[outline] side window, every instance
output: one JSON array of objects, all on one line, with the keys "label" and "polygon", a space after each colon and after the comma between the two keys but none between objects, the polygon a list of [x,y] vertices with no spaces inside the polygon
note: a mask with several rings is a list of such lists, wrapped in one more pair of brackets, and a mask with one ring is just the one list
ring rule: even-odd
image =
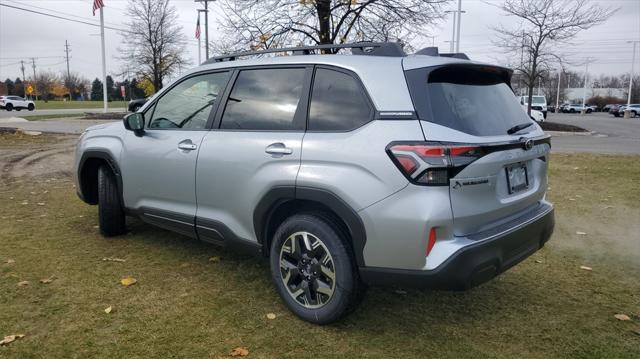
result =
[{"label": "side window", "polygon": [[204,129],[210,113],[216,100],[219,99],[230,76],[230,72],[223,72],[196,76],[187,79],[171,89],[160,98],[154,106],[148,128],[171,129]]},{"label": "side window", "polygon": [[227,101],[226,107],[221,122],[221,129],[266,130],[300,130],[304,128],[304,123],[295,123],[294,118],[303,92],[305,68],[290,68],[288,69],[268,69],[244,70],[239,73],[236,81]]},{"label": "side window", "polygon": [[308,130],[314,131],[346,131],[358,128],[372,119],[373,111],[361,85],[354,77],[342,72],[322,68],[318,68],[315,74],[309,112],[309,125]]}]

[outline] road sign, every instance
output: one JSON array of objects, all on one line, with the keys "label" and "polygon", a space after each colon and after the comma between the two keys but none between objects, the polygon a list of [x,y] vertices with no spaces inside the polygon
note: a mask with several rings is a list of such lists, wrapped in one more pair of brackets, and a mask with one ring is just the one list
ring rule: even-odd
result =
[{"label": "road sign", "polygon": [[28,94],[32,94],[34,90],[32,86],[33,85],[28,85],[26,89],[26,93]]}]

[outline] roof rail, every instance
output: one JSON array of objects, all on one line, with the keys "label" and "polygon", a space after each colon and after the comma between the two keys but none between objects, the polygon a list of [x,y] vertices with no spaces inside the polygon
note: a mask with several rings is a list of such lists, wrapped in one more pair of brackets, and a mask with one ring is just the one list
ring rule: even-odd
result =
[{"label": "roof rail", "polygon": [[268,49],[257,51],[253,51],[241,52],[232,54],[213,57],[202,63],[204,64],[211,64],[216,62],[229,61],[233,61],[240,57],[261,55],[270,53],[291,52],[295,55],[304,55],[315,54],[317,50],[351,49],[353,55],[387,56],[394,57],[402,57],[406,55],[400,44],[395,42],[360,42],[349,44],[326,44],[310,46],[279,48]]}]

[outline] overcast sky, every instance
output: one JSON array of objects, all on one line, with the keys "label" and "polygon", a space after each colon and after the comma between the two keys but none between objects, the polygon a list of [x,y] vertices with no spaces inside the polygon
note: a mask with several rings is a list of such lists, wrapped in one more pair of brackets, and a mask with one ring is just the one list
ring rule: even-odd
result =
[{"label": "overcast sky", "polygon": [[[60,73],[66,70],[64,46],[66,39],[71,47],[70,67],[72,72],[77,72],[90,79],[101,76],[99,27],[76,23],[6,7],[0,5],[0,79],[22,77],[19,60],[24,60],[27,79],[32,75],[31,58],[35,56],[36,70],[48,70]],[[586,56],[596,59],[590,66],[590,73],[597,75],[629,73],[631,67],[632,45],[626,41],[640,40],[640,0],[601,0],[596,2],[603,6],[621,8],[614,16],[601,25],[580,33],[571,46],[563,48],[562,52],[570,54],[570,58],[574,63],[572,70],[584,71],[584,66],[580,64]],[[491,40],[494,34],[490,27],[499,24],[517,27],[518,21],[514,18],[504,16],[493,4],[499,4],[503,1],[462,0],[463,11],[460,49],[473,59],[491,62],[509,62],[492,45]],[[0,3],[99,24],[99,17],[91,14],[92,0],[0,0]],[[191,0],[172,0],[179,13],[179,23],[188,39],[188,51],[193,63],[197,64],[197,42],[194,36],[197,8],[202,6]],[[106,29],[107,57],[107,73],[114,75],[122,72],[124,65],[117,58],[121,37],[117,31]],[[103,0],[105,4],[105,25],[123,29],[124,16],[127,0]],[[448,52],[452,31],[452,19],[448,17],[432,28],[435,44],[444,52]],[[216,24],[220,12],[214,2],[210,22],[210,36],[214,42],[217,37]],[[636,71],[640,71],[640,55],[636,55]],[[457,1],[453,1],[450,6],[457,7]],[[431,39],[424,39],[425,44],[430,44]]]}]

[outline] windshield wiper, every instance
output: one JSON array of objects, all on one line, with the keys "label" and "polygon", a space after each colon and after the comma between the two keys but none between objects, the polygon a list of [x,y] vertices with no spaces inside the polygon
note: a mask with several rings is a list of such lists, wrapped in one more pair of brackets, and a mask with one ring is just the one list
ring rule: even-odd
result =
[{"label": "windshield wiper", "polygon": [[519,124],[514,126],[507,130],[507,134],[511,135],[520,131],[533,125],[533,122],[529,122],[527,123]]}]

